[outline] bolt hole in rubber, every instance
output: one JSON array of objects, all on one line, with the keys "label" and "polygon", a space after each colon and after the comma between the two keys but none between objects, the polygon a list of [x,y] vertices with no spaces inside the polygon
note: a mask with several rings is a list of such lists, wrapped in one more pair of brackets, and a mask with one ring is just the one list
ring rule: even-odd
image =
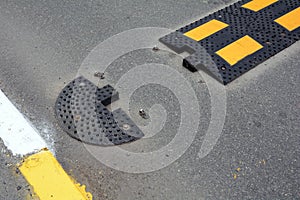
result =
[{"label": "bolt hole in rubber", "polygon": [[183,60],[183,66],[193,72],[203,69],[207,70],[216,78],[225,85],[291,45],[300,39],[300,0],[242,0],[181,28],[174,32],[160,38],[160,41],[176,52],[181,53],[188,50],[192,50],[192,54]]}]

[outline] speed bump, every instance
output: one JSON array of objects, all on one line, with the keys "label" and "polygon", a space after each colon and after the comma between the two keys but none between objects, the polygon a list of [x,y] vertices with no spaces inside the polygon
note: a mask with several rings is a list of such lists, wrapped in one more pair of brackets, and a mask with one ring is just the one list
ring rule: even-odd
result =
[{"label": "speed bump", "polygon": [[240,76],[281,51],[293,44],[300,39],[300,0],[242,0],[237,2],[183,27],[159,39],[159,40],[177,53],[187,52],[191,54],[183,60],[183,66],[194,72],[200,70],[206,70],[218,80],[225,85],[229,83]]}]

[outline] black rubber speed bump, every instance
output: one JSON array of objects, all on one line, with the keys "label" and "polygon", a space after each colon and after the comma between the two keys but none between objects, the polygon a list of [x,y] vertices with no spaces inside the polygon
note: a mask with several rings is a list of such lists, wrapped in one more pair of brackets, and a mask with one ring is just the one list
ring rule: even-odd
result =
[{"label": "black rubber speed bump", "polygon": [[291,45],[300,39],[300,0],[242,0],[177,30],[161,38],[160,41],[179,54],[186,51],[192,54],[183,60],[183,66],[194,72],[200,69],[206,70],[216,77],[222,84],[227,84],[272,56]]},{"label": "black rubber speed bump", "polygon": [[68,133],[72,137],[86,143],[104,146],[116,145],[133,141],[145,136],[142,132],[121,108],[111,112],[105,107],[118,99],[118,94],[111,85],[107,85],[102,88],[99,88],[83,77],[79,77],[68,84],[59,95],[55,105],[55,111],[58,122],[62,129]]}]

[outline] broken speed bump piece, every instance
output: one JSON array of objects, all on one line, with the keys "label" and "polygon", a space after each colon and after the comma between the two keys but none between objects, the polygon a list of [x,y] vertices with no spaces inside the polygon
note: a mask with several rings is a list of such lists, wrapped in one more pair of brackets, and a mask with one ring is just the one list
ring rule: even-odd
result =
[{"label": "broken speed bump piece", "polygon": [[[117,100],[119,97],[117,91],[115,91],[113,87],[109,85],[99,88],[88,80],[81,76],[69,83],[62,91],[57,99],[55,106],[56,117],[57,117],[60,127],[72,137],[85,143],[102,146],[111,146],[131,142],[141,138],[144,136],[143,132],[139,129],[126,113],[120,109],[117,109],[111,112],[106,106]],[[130,124],[130,129],[126,130],[122,128],[124,124]]]},{"label": "broken speed bump piece", "polygon": [[216,52],[217,56],[218,55],[226,61],[232,66],[244,58],[263,48],[263,46],[247,35],[228,45]]},{"label": "broken speed bump piece", "polygon": [[25,178],[28,182],[33,188],[35,193],[40,200],[92,200],[92,194],[85,191],[85,186],[82,186],[74,181],[72,178],[70,178],[56,159],[49,150],[45,149],[24,159],[24,161],[20,164],[19,169]]}]

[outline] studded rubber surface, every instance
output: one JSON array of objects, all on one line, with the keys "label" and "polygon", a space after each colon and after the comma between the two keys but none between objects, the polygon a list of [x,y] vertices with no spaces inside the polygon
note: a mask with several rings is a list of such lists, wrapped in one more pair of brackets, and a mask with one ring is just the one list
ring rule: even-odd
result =
[{"label": "studded rubber surface", "polygon": [[110,112],[105,106],[118,99],[118,94],[111,85],[107,85],[102,88],[99,88],[83,77],[78,77],[66,86],[59,95],[55,105],[55,111],[60,127],[72,137],[86,143],[103,146],[107,146],[116,145],[133,141],[145,136],[142,132],[127,115],[124,111],[120,109]]},{"label": "studded rubber surface", "polygon": [[[176,52],[181,53],[186,51],[192,54],[183,60],[183,66],[194,72],[200,69],[208,70],[216,78],[225,85],[274,55],[291,45],[300,39],[300,29],[299,27],[292,31],[289,31],[274,21],[274,20],[295,9],[300,6],[300,0],[280,0],[256,12],[241,6],[251,1],[249,0],[242,0],[207,16],[161,38],[160,41]],[[246,35],[249,36],[263,46],[263,48],[244,58],[232,66],[216,53],[216,52]],[[194,40],[184,35],[186,33],[214,19],[223,22],[229,25],[229,26],[199,41]]]}]

